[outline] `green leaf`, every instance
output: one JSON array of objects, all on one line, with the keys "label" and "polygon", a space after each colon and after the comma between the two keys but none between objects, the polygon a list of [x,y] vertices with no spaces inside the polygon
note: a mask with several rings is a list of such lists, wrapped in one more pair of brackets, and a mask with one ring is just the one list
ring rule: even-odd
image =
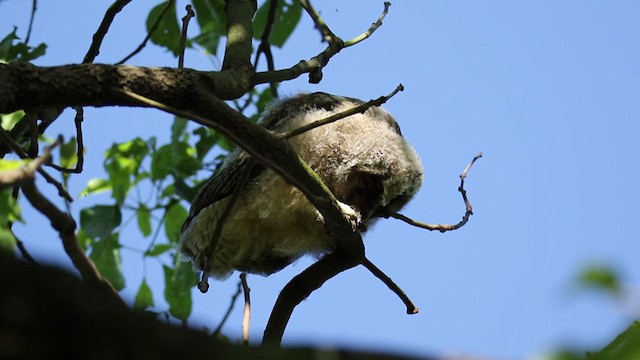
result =
[{"label": "green leaf", "polygon": [[135,310],[144,310],[154,305],[152,292],[145,279],[143,279],[135,297],[134,304],[133,306]]},{"label": "green leaf", "polygon": [[174,182],[175,188],[175,194],[179,196],[183,199],[191,203],[195,197],[199,189],[198,187],[191,187],[186,184],[181,178],[176,177]]},{"label": "green leaf", "polygon": [[139,137],[127,142],[119,144],[113,144],[111,148],[106,151],[104,167],[108,174],[112,189],[112,195],[118,204],[122,203],[132,185],[131,177],[136,177],[140,168],[141,163],[149,152],[149,145]]},{"label": "green leaf", "polygon": [[166,252],[175,248],[175,244],[170,244],[167,243],[163,244],[157,244],[153,246],[150,250],[146,251],[144,255],[150,257],[156,257]]},{"label": "green leaf", "polygon": [[165,144],[152,154],[151,175],[153,181],[164,179],[167,175],[171,174],[175,177],[186,178],[196,173],[201,167],[201,163],[195,155],[195,149],[184,142]]},{"label": "green leaf", "polygon": [[0,159],[0,171],[16,170],[27,164],[30,160],[10,160]]},{"label": "green leaf", "polygon": [[[150,38],[152,42],[169,50],[177,57],[179,54],[181,30],[177,19],[175,5],[164,14],[164,15],[160,21],[158,27],[152,34]],[[148,33],[149,32],[160,16],[168,1],[164,1],[153,8],[148,15],[146,23]]]},{"label": "green leaf", "polygon": [[108,238],[116,227],[120,225],[122,218],[120,208],[115,205],[95,205],[95,206],[81,210],[80,215],[80,222],[82,230],[90,237],[94,239],[98,238],[103,239]]},{"label": "green leaf", "polygon": [[6,251],[10,253],[13,253],[17,242],[15,237],[13,233],[9,228],[6,219],[0,217],[0,251]]},{"label": "green leaf", "polygon": [[15,40],[21,39],[16,35],[17,27],[14,27],[13,31],[1,40],[0,41],[0,63],[5,63],[15,61],[28,62],[41,56],[44,55],[47,46],[43,42],[34,48],[22,42],[14,43]]},{"label": "green leaf", "polygon": [[94,178],[89,180],[86,187],[84,188],[80,194],[80,197],[84,197],[91,194],[95,194],[103,192],[111,189],[111,185],[110,181],[105,179],[99,178]]},{"label": "green leaf", "polygon": [[12,195],[12,189],[8,188],[0,190],[0,219],[4,219],[6,221],[13,222],[18,221],[23,222],[21,215],[21,209],[15,198]]},{"label": "green leaf", "polygon": [[195,37],[191,39],[195,43],[204,48],[207,53],[214,55],[216,55],[220,42],[221,36],[213,31],[202,33]]},{"label": "green leaf", "polygon": [[[290,1],[282,1],[276,11],[275,23],[274,23],[270,38],[270,44],[281,48],[295,29],[302,15],[302,7],[299,1],[288,0]],[[263,3],[255,15],[253,24],[254,38],[259,39],[261,38],[267,23],[270,3],[269,1]]]},{"label": "green leaf", "polygon": [[122,290],[125,286],[125,281],[121,267],[120,246],[117,233],[111,235],[93,243],[90,257],[105,278],[109,280],[116,290]]},{"label": "green leaf", "polygon": [[187,262],[183,262],[179,260],[179,256],[176,256],[175,268],[173,269],[167,266],[163,266],[165,278],[165,288],[164,295],[170,307],[168,312],[178,319],[183,320],[187,319],[191,312],[192,307],[191,290],[197,282],[197,275],[192,269],[191,263]]},{"label": "green leaf", "polygon": [[621,289],[619,282],[619,276],[615,270],[606,266],[595,265],[585,268],[579,277],[579,281],[583,286],[605,291],[616,295]]},{"label": "green leaf", "polygon": [[77,237],[78,244],[82,250],[86,252],[89,247],[93,241],[87,234],[86,232],[81,229],[79,229],[76,234],[76,239]]},{"label": "green leaf", "polygon": [[171,141],[174,143],[179,142],[180,139],[185,132],[188,122],[186,119],[179,117],[175,117],[171,129]]},{"label": "green leaf", "polygon": [[220,39],[226,36],[226,13],[224,10],[224,0],[193,0],[192,3],[194,7],[196,15],[196,19],[200,27],[201,33],[196,37],[191,40],[204,48],[210,54],[216,55],[220,43]]},{"label": "green leaf", "polygon": [[68,142],[60,145],[60,166],[66,168],[74,168],[78,160],[77,151],[77,147],[76,138],[72,137]]},{"label": "green leaf", "polygon": [[196,142],[195,147],[198,159],[202,160],[215,145],[217,143],[218,139],[214,130],[205,127],[201,127],[194,130],[193,134],[199,136],[199,140]]},{"label": "green leaf", "polygon": [[21,120],[25,113],[21,110],[8,114],[0,114],[0,121],[2,129],[8,131],[12,130],[15,125]]},{"label": "green leaf", "polygon": [[186,210],[181,204],[176,202],[166,211],[165,218],[165,233],[168,239],[172,242],[177,243],[180,237],[180,230],[182,225],[187,217],[188,214]]},{"label": "green leaf", "polygon": [[151,213],[149,209],[144,204],[140,204],[140,207],[137,209],[136,214],[138,226],[140,230],[144,237],[150,236],[152,230],[151,227]]}]

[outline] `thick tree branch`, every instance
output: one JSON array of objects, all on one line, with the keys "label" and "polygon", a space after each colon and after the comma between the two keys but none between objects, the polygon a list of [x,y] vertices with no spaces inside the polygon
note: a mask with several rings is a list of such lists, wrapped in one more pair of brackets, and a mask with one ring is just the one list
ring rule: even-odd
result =
[{"label": "thick tree branch", "polygon": [[190,69],[150,68],[121,65],[87,64],[41,67],[22,63],[0,64],[0,112],[8,113],[21,109],[38,107],[59,106],[132,106],[134,102],[111,91],[114,88],[128,89],[135,92],[179,108],[186,108],[203,98],[201,94],[208,93],[221,99],[234,99],[243,95],[247,89],[241,76],[239,81],[235,70],[216,72],[202,72]]},{"label": "thick tree branch", "polygon": [[263,337],[263,344],[280,344],[285,329],[294,308],[314,291],[321,287],[325,282],[338,274],[355,266],[361,263],[362,259],[356,260],[339,252],[334,252],[322,258],[291,280],[283,289],[277,299],[265,329]]},{"label": "thick tree branch", "polygon": [[75,233],[76,227],[76,223],[70,216],[59,209],[38,191],[33,180],[25,182],[22,186],[22,190],[25,196],[34,207],[51,221],[51,225],[59,234],[65,251],[80,274],[85,281],[98,285],[125,306],[126,305],[113,287],[100,273],[93,262],[88,258],[84,252],[79,246]]},{"label": "thick tree branch", "polygon": [[[253,51],[252,44],[253,31],[252,24],[252,19],[254,14],[257,9],[257,4],[255,0],[227,0],[225,6],[225,11],[227,15],[227,40],[222,70],[235,69],[241,71],[237,74],[243,76],[239,80],[246,82],[247,89],[250,88],[253,76],[253,67],[250,59]],[[250,76],[245,75],[250,74]]]}]

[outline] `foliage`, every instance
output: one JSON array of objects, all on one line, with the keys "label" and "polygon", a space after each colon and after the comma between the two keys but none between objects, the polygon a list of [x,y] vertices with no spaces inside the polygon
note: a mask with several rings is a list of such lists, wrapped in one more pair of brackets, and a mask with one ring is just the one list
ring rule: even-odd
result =
[{"label": "foliage", "polygon": [[[211,129],[191,126],[186,119],[175,118],[170,128],[171,138],[169,142],[161,144],[154,138],[137,138],[113,144],[105,152],[103,165],[106,176],[90,179],[80,194],[81,198],[106,192],[110,193],[111,201],[100,203],[80,210],[78,237],[81,248],[85,250],[103,275],[119,290],[127,286],[126,276],[122,271],[122,252],[127,250],[119,236],[126,226],[136,223],[142,238],[147,240],[146,248],[141,254],[142,261],[158,261],[162,263],[165,280],[164,298],[169,305],[168,313],[180,320],[186,320],[191,312],[191,291],[198,279],[189,262],[183,262],[176,250],[181,226],[187,215],[187,205],[195,195],[200,185],[222,161],[224,154],[236,146],[225,137]],[[204,50],[207,56],[217,57],[219,45],[226,35],[226,17],[223,0],[194,0],[192,4],[195,11],[199,33],[185,43],[188,48],[196,46]],[[153,30],[150,40],[155,44],[166,49],[175,56],[179,55],[180,39],[180,25],[174,1],[162,1],[150,10],[146,20],[147,30]],[[301,16],[302,9],[298,1],[279,2],[270,43],[281,47],[296,27]],[[30,46],[20,40],[15,29],[0,41],[0,62],[30,61],[45,54],[46,45]],[[9,226],[12,221],[22,221],[19,204],[11,195],[11,189],[4,189],[0,194],[0,247],[14,248],[16,240]],[[269,87],[253,89],[246,97],[230,104],[237,109],[243,111],[255,121],[274,96]],[[78,140],[74,137],[59,145],[59,163],[61,167],[71,169],[78,163]],[[133,307],[143,310],[154,306],[154,292],[144,277],[138,286]],[[260,36],[267,23],[268,1],[259,7],[256,23],[256,36]],[[8,131],[23,117],[24,111],[2,115],[2,128]],[[22,166],[24,162],[16,160],[1,160],[0,171]],[[66,187],[71,173],[62,173],[63,182]],[[135,222],[124,221],[135,217]]]}]

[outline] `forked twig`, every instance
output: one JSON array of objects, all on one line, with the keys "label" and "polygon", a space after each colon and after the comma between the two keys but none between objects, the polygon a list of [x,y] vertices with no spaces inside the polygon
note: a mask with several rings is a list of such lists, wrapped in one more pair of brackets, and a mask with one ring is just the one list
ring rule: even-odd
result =
[{"label": "forked twig", "polygon": [[450,231],[458,229],[465,225],[468,221],[471,215],[473,215],[473,209],[467,197],[466,191],[464,188],[464,182],[468,172],[476,161],[484,155],[481,153],[475,156],[460,175],[460,185],[458,189],[462,196],[465,206],[465,213],[461,221],[454,225],[448,224],[429,224],[420,222],[398,213],[385,210],[381,211],[384,217],[392,217],[404,221],[404,222],[417,227],[432,231],[436,230],[442,232]]},{"label": "forked twig", "polygon": [[77,152],[77,161],[75,166],[73,169],[65,168],[50,162],[50,163],[44,164],[64,173],[73,173],[77,174],[82,173],[83,169],[84,159],[84,150],[83,139],[82,124],[84,117],[84,112],[82,107],[75,107],[76,115],[74,121],[76,130]]}]

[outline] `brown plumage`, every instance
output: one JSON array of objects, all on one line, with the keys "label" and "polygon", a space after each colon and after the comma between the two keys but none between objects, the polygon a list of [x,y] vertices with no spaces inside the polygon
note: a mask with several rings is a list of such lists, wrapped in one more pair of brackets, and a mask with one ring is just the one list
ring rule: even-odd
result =
[{"label": "brown plumage", "polygon": [[[320,215],[303,194],[272,171],[256,164],[245,152],[237,151],[230,155],[223,167],[204,185],[193,201],[189,216],[183,225],[180,243],[180,251],[192,260],[196,268],[215,278],[224,279],[236,270],[267,275],[279,271],[304,254],[320,256],[333,250],[336,242],[326,232]],[[380,107],[372,107],[363,114],[357,114],[291,138],[290,145],[319,175],[347,211],[358,217],[361,232],[376,219],[376,211],[383,207],[397,211],[410,200],[420,187],[423,173],[420,159],[403,137],[394,118]],[[279,132],[286,132],[361,104],[361,100],[321,93],[299,95],[276,104],[264,116],[262,123],[266,128]],[[236,187],[240,187],[234,203],[231,199]]]}]

